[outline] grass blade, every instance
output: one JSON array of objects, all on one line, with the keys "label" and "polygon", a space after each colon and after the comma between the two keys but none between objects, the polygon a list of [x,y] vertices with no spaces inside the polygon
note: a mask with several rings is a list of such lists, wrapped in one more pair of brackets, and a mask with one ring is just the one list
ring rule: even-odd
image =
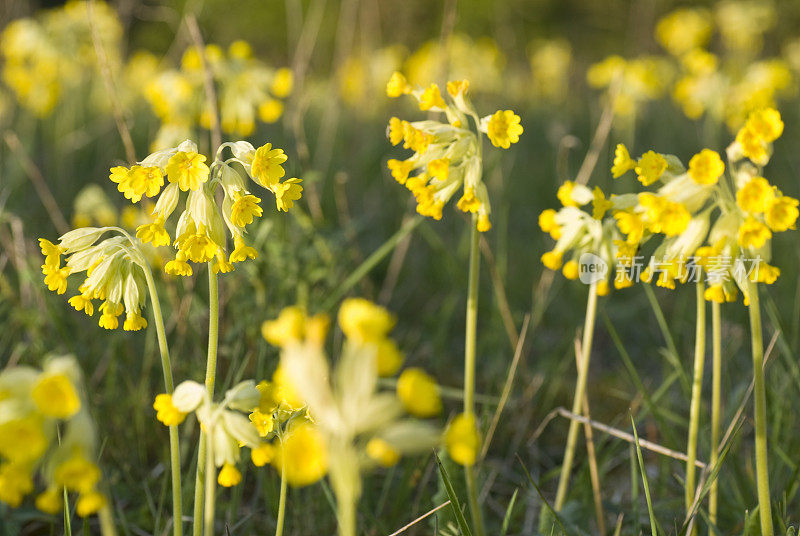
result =
[{"label": "grass blade", "polygon": [[646,474],[637,431],[632,414],[630,417],[635,440],[635,444],[638,461],[643,483],[643,487],[648,508],[648,513],[650,521],[652,536],[657,536],[656,521],[652,505],[648,481]]},{"label": "grass blade", "polygon": [[539,486],[534,480],[519,456],[517,455],[518,460],[523,469],[528,480],[534,488],[539,496],[542,502],[558,524],[563,534],[568,534],[565,528],[565,526],[560,516],[552,507],[545,497]]},{"label": "grass blade", "polygon": [[501,528],[500,536],[506,536],[511,516],[516,500],[518,494],[519,488],[516,488],[509,502],[503,521]]},{"label": "grass blade", "polygon": [[463,512],[460,501],[459,501],[447,472],[438,455],[434,452],[435,459],[439,469],[448,497],[451,502],[451,506],[454,512],[455,517],[461,531],[464,536],[471,536],[472,534]]}]

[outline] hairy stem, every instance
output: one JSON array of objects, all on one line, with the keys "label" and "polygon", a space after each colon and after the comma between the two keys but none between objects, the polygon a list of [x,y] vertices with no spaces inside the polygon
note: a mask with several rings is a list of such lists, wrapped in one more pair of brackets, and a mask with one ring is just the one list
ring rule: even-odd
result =
[{"label": "hairy stem", "polygon": [[[721,308],[719,303],[712,301],[712,395],[711,418],[711,439],[710,466],[714,468],[718,461],[718,454],[721,414]],[[718,487],[719,473],[712,483],[709,493],[709,520],[713,526],[717,524],[718,494]]]},{"label": "hairy stem", "polygon": [[695,349],[688,435],[687,444],[687,453],[685,487],[685,507],[688,514],[694,502],[696,479],[696,469],[695,464],[697,452],[697,447],[702,389],[702,384],[705,360],[706,308],[704,293],[704,284],[702,280],[698,280],[696,288],[696,326]]}]

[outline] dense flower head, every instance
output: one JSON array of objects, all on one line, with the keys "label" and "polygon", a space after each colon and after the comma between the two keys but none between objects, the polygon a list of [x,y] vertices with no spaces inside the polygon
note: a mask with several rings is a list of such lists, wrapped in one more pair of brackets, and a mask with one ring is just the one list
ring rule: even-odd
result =
[{"label": "dense flower head", "polygon": [[58,512],[62,507],[64,491],[77,494],[78,516],[85,517],[97,512],[106,498],[97,489],[102,473],[94,461],[96,438],[94,427],[83,401],[83,384],[80,371],[74,358],[70,356],[54,356],[47,359],[42,370],[21,366],[11,366],[0,373],[0,501],[17,508],[26,496],[36,489],[34,482],[43,481],[47,488],[35,498],[35,506],[42,511],[50,514]]},{"label": "dense flower head", "polygon": [[[476,215],[477,227],[482,232],[491,229],[490,217],[491,211],[487,189],[482,178],[483,169],[481,133],[485,134],[495,147],[509,148],[511,144],[518,142],[523,130],[519,117],[512,110],[499,110],[494,114],[480,118],[468,97],[470,84],[468,80],[448,81],[444,94],[436,83],[423,87],[409,84],[405,76],[396,71],[389,80],[386,90],[388,96],[396,98],[407,93],[417,100],[420,110],[445,114],[446,123],[437,119],[409,122],[392,116],[386,133],[392,145],[403,144],[403,148],[415,151],[412,156],[404,160],[390,159],[387,164],[393,178],[408,188],[415,197],[419,214],[441,220],[444,205],[461,189],[462,195],[457,203],[458,210]],[[470,129],[470,120],[475,128]]]},{"label": "dense flower head", "polygon": [[[67,301],[74,308],[92,317],[95,310],[100,311],[99,325],[106,329],[116,329],[119,325],[118,317],[124,312],[126,317],[123,327],[126,331],[137,331],[148,325],[141,313],[148,293],[145,273],[147,261],[133,238],[123,234],[104,238],[108,233],[119,233],[121,229],[110,227],[86,227],[71,231],[60,237],[57,245],[45,239],[39,239],[42,254],[46,257],[41,269],[45,276],[44,281],[50,290],[63,294],[68,290],[68,277],[85,272],[84,280],[77,288],[78,293]],[[66,262],[61,266],[61,255],[66,255]],[[95,309],[95,300],[101,302]]]},{"label": "dense flower head", "polygon": [[[635,281],[654,282],[659,286],[672,289],[677,284],[704,277],[708,285],[705,298],[718,302],[735,300],[740,288],[747,302],[749,283],[754,282],[772,284],[780,274],[780,268],[768,264],[771,254],[770,242],[775,233],[793,229],[800,214],[800,201],[785,195],[761,175],[771,153],[771,144],[782,133],[783,123],[776,109],[760,109],[753,112],[727,151],[728,166],[716,151],[703,149],[692,157],[687,168],[676,156],[648,151],[636,162],[623,144],[616,145],[611,173],[614,179],[634,170],[643,186],[654,186],[654,190],[606,197],[602,190],[567,181],[559,187],[557,196],[564,207],[560,210],[547,209],[539,217],[540,227],[556,241],[555,247],[542,255],[541,261],[548,269],[561,270],[567,279],[583,279],[583,255],[589,253],[601,259],[607,273],[616,268],[614,287],[630,287]],[[601,295],[606,289],[609,274],[604,274],[596,288]],[[580,207],[592,205],[591,216]],[[750,150],[757,144],[760,152],[756,155]],[[742,143],[743,135],[748,141],[753,146]]]},{"label": "dense flower head", "polygon": [[[164,265],[165,272],[171,275],[190,276],[194,273],[190,263],[213,262],[212,270],[224,273],[232,271],[235,263],[257,258],[257,251],[245,243],[246,227],[264,214],[260,199],[248,190],[248,179],[274,193],[278,211],[288,211],[302,195],[302,180],[295,178],[279,181],[286,174],[283,165],[287,159],[283,151],[268,143],[258,148],[245,141],[223,143],[218,150],[216,158],[209,167],[206,156],[198,153],[196,144],[187,140],[177,146],[152,153],[141,162],[129,168],[118,166],[111,169],[110,178],[125,196],[135,203],[146,197],[157,197],[150,222],[138,225],[136,236],[143,243],[158,247],[172,244],[177,251],[175,257]],[[176,219],[173,242],[167,227],[182,197],[181,192],[186,192],[185,207]],[[60,291],[61,275],[55,272],[46,284]],[[142,323],[137,317],[126,323],[132,330]],[[226,148],[234,155],[223,162],[220,157]],[[219,188],[223,193],[221,206],[217,201],[216,193]],[[104,325],[114,325],[110,319],[105,319]]]}]

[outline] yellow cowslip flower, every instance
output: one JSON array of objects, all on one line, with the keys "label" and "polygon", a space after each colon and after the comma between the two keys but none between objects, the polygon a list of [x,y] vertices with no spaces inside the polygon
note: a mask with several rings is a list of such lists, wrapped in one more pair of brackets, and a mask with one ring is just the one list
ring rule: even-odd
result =
[{"label": "yellow cowslip flower", "polygon": [[261,330],[262,335],[266,341],[275,346],[283,347],[292,342],[297,342],[302,340],[305,335],[305,313],[302,308],[295,306],[283,308],[277,319],[265,321],[262,325]]},{"label": "yellow cowslip flower", "polygon": [[164,246],[169,245],[171,240],[169,234],[164,227],[164,220],[159,217],[153,222],[139,226],[136,231],[136,237],[144,243],[150,243],[155,247]]},{"label": "yellow cowslip flower", "polygon": [[81,517],[87,517],[97,512],[104,507],[107,501],[105,495],[95,490],[91,490],[84,493],[81,493],[76,504],[76,513]]},{"label": "yellow cowslip flower", "polygon": [[421,111],[427,111],[433,109],[444,109],[446,105],[441,93],[440,89],[437,84],[430,84],[422,93],[419,99],[419,107]]},{"label": "yellow cowslip flower", "polygon": [[546,209],[539,214],[538,223],[542,231],[549,233],[554,240],[558,240],[561,235],[561,228],[555,220],[557,212],[553,209]]},{"label": "yellow cowslip flower", "polygon": [[708,185],[716,184],[720,177],[724,173],[725,165],[717,152],[709,149],[704,149],[690,159],[688,174],[697,184]]},{"label": "yellow cowslip flower", "polygon": [[33,490],[33,481],[28,467],[22,464],[5,462],[0,465],[0,502],[4,502],[13,508],[19,507],[24,497]]},{"label": "yellow cowslip flower", "polygon": [[49,267],[46,263],[43,267],[43,272],[45,276],[44,281],[50,291],[53,291],[60,295],[65,293],[67,288],[67,278],[70,274],[70,270],[68,267],[60,268],[55,268]]},{"label": "yellow cowslip flower", "polygon": [[217,481],[218,481],[219,485],[226,487],[233,487],[240,483],[242,477],[241,473],[236,467],[229,463],[225,463],[219,473]]},{"label": "yellow cowslip flower", "polygon": [[606,212],[614,207],[614,203],[606,198],[605,195],[597,185],[593,191],[593,197],[592,206],[593,208],[592,217],[597,220],[602,220]]},{"label": "yellow cowslip flower", "polygon": [[657,181],[667,169],[668,164],[664,156],[651,150],[642,155],[638,161],[635,170],[638,179],[644,186],[648,186]]},{"label": "yellow cowslip flower", "polygon": [[638,245],[642,239],[644,231],[644,223],[639,214],[631,211],[615,211],[613,215],[615,219],[620,232],[626,235],[626,242],[629,244],[634,244]]},{"label": "yellow cowslip flower", "polygon": [[457,203],[457,208],[466,213],[477,213],[481,205],[480,200],[476,197],[472,188],[465,188],[464,193]]},{"label": "yellow cowslip flower", "polygon": [[772,231],[781,232],[795,228],[795,223],[800,215],[798,208],[799,201],[794,198],[786,196],[780,196],[774,198],[765,212],[765,221]]},{"label": "yellow cowslip flower", "polygon": [[356,342],[374,341],[384,339],[393,328],[396,322],[394,315],[382,307],[362,298],[348,298],[342,302],[338,312],[338,324],[347,338]]},{"label": "yellow cowslip flower", "polygon": [[161,169],[157,167],[149,166],[134,165],[129,169],[122,166],[111,168],[109,177],[111,181],[118,184],[118,190],[128,199],[135,203],[139,202],[142,196],[154,197],[159,193],[164,183],[164,178]]},{"label": "yellow cowslip flower", "polygon": [[291,427],[279,448],[272,462],[276,469],[283,472],[283,476],[290,485],[300,487],[312,484],[324,477],[328,470],[328,452],[322,435],[311,423],[304,422]]},{"label": "yellow cowslip flower", "polygon": [[53,515],[59,513],[63,507],[63,494],[62,490],[55,487],[48,487],[47,490],[38,495],[35,500],[35,505],[38,510]]},{"label": "yellow cowslip flower", "polygon": [[[175,259],[167,262],[164,269],[166,274],[181,276],[191,276],[193,272],[191,265],[188,264],[186,255],[183,251],[179,251],[176,255]],[[233,256],[232,252],[231,256]]]},{"label": "yellow cowslip flower", "polygon": [[391,98],[396,98],[411,91],[411,87],[409,85],[405,76],[401,73],[396,71],[392,75],[386,86],[386,95]]},{"label": "yellow cowslip flower", "polygon": [[624,144],[617,144],[615,150],[613,164],[611,169],[612,175],[615,179],[620,177],[629,171],[635,169],[637,163],[630,156],[628,149]]},{"label": "yellow cowslip flower", "polygon": [[257,467],[261,467],[272,461],[275,455],[275,447],[269,443],[264,443],[251,450],[251,462]]},{"label": "yellow cowslip flower", "polygon": [[396,344],[392,339],[386,338],[371,342],[375,346],[376,356],[376,362],[377,374],[382,377],[389,377],[394,375],[400,368],[404,360],[404,356]]},{"label": "yellow cowslip flower", "polygon": [[598,296],[607,296],[610,292],[610,286],[608,280],[604,280],[597,281],[595,290]]},{"label": "yellow cowslip flower", "polygon": [[380,465],[384,467],[390,467],[395,465],[400,459],[400,453],[395,449],[385,440],[378,438],[371,438],[366,445],[366,452],[368,456]]},{"label": "yellow cowslip flower", "polygon": [[288,158],[282,149],[272,148],[272,144],[268,143],[256,149],[251,165],[253,179],[264,188],[271,188],[285,175],[285,171],[282,165]]},{"label": "yellow cowslip flower", "polygon": [[779,112],[772,108],[767,108],[753,111],[749,116],[747,122],[747,126],[753,133],[769,144],[782,135],[784,126]]},{"label": "yellow cowslip flower", "polygon": [[404,141],[406,137],[406,130],[409,126],[408,122],[395,117],[391,117],[387,129],[387,136],[391,144],[395,146]]},{"label": "yellow cowslip flower", "polygon": [[405,161],[401,161],[396,159],[389,159],[387,163],[389,169],[393,178],[401,184],[405,184],[409,176],[415,165],[413,161],[409,160]]},{"label": "yellow cowslip flower", "polygon": [[277,209],[285,212],[293,206],[293,202],[301,198],[303,187],[299,184],[303,181],[298,178],[292,178],[273,185],[272,189],[275,194]]},{"label": "yellow cowslip flower", "polygon": [[655,34],[658,41],[669,53],[675,56],[680,56],[694,49],[701,48],[707,44],[711,36],[713,27],[711,15],[706,9],[681,8],[676,10],[661,18],[656,25]]},{"label": "yellow cowslip flower", "polygon": [[258,407],[249,414],[249,419],[253,425],[257,430],[260,437],[265,437],[273,431],[274,425],[272,414],[262,412]]},{"label": "yellow cowslip flower", "polygon": [[62,419],[66,419],[76,414],[81,406],[81,402],[73,383],[66,374],[58,373],[56,374],[42,374],[33,386],[31,396],[38,409],[46,416]]},{"label": "yellow cowslip flower", "polygon": [[63,252],[62,248],[46,239],[42,238],[39,238],[39,243],[42,254],[45,256],[45,265],[54,268],[58,268],[60,265],[60,256]]},{"label": "yellow cowslip flower", "polygon": [[439,414],[442,410],[442,403],[439,392],[439,388],[434,379],[419,368],[407,368],[401,373],[397,383],[397,395],[408,413],[421,418],[428,418]]},{"label": "yellow cowslip flower", "polygon": [[126,318],[123,324],[123,331],[137,331],[143,329],[147,327],[147,320],[143,317],[137,312],[132,311],[126,313]]},{"label": "yellow cowslip flower", "polygon": [[593,197],[592,191],[584,185],[567,180],[557,189],[557,197],[564,207],[580,207],[592,201]]},{"label": "yellow cowslip flower", "polygon": [[472,466],[476,461],[480,444],[480,436],[474,414],[470,413],[461,413],[454,418],[448,426],[444,437],[445,445],[450,456],[455,462],[463,466]]},{"label": "yellow cowslip flower", "polygon": [[772,234],[768,227],[760,221],[753,217],[748,217],[740,226],[738,232],[738,243],[743,247],[757,249],[763,246],[772,236]]},{"label": "yellow cowslip flower", "polygon": [[69,490],[82,493],[87,493],[93,490],[100,478],[100,471],[96,464],[87,460],[82,454],[78,453],[56,466],[53,475],[54,482],[59,486],[65,487]]},{"label": "yellow cowslip flower", "polygon": [[42,418],[34,414],[24,417],[8,420],[0,424],[0,456],[12,462],[26,463],[37,459],[44,453],[48,445],[48,440],[44,433]]},{"label": "yellow cowslip flower", "polygon": [[753,177],[738,190],[736,194],[736,198],[737,204],[743,211],[753,213],[763,213],[768,210],[775,197],[774,189],[764,177]]},{"label": "yellow cowslip flower", "polygon": [[236,226],[243,227],[253,222],[254,217],[260,217],[263,211],[259,204],[262,200],[257,197],[250,194],[245,195],[235,194],[233,203],[231,209],[231,219]]},{"label": "yellow cowslip flower", "polygon": [[166,426],[176,426],[180,424],[185,420],[187,413],[182,412],[173,405],[172,395],[168,394],[158,394],[155,398],[153,406],[157,413],[156,416],[157,420],[164,424]]},{"label": "yellow cowslip flower", "polygon": [[181,191],[195,190],[199,189],[201,185],[207,181],[209,177],[209,167],[205,164],[206,156],[194,152],[190,152],[178,151],[169,158],[166,167],[167,176],[170,183],[177,183]]},{"label": "yellow cowslip flower", "polygon": [[565,278],[570,280],[574,280],[578,279],[579,275],[579,265],[575,260],[571,260],[564,264],[562,268],[562,272]]},{"label": "yellow cowslip flower", "polygon": [[188,259],[196,263],[205,263],[211,261],[216,256],[220,246],[200,230],[198,233],[191,234],[185,238],[180,237],[176,240],[181,251],[183,251]]},{"label": "yellow cowslip flower", "polygon": [[283,115],[284,107],[283,103],[280,100],[269,98],[260,103],[258,107],[258,116],[261,121],[265,123],[275,123]]},{"label": "yellow cowslip flower", "polygon": [[[236,235],[234,238],[234,248],[229,257],[229,261],[232,263],[243,262],[248,258],[253,259],[257,258],[258,254],[255,249],[250,246],[247,246],[242,237]],[[187,275],[191,275],[191,271],[190,273]]]},{"label": "yellow cowslip flower", "polygon": [[274,78],[270,90],[275,97],[282,98],[288,97],[292,93],[294,82],[294,75],[291,69],[283,67],[276,70]]},{"label": "yellow cowslip flower", "polygon": [[780,275],[780,269],[762,261],[753,272],[750,277],[752,281],[768,284],[773,284]]},{"label": "yellow cowslip flower", "polygon": [[519,137],[523,132],[523,128],[520,124],[520,117],[511,110],[498,110],[489,120],[487,127],[487,135],[494,146],[506,149],[513,143],[519,142]]},{"label": "yellow cowslip flower", "polygon": [[563,254],[560,252],[554,250],[543,253],[541,257],[541,261],[544,266],[551,270],[558,270],[562,266],[563,258]]},{"label": "yellow cowslip flower", "polygon": [[675,236],[681,234],[687,227],[691,219],[691,214],[682,203],[674,202],[657,195],[649,193],[641,193],[638,197],[640,205],[644,209],[643,218],[644,223],[649,230],[654,233],[662,233],[668,236]]}]

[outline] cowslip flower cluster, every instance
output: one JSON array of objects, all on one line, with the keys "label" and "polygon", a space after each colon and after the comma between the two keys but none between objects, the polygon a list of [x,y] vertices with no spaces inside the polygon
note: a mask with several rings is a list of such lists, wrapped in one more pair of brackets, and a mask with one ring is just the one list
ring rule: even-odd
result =
[{"label": "cowslip flower cluster", "polygon": [[2,79],[14,93],[18,103],[40,117],[48,116],[65,93],[80,88],[81,98],[85,99],[88,93],[90,103],[100,103],[104,107],[108,104],[99,76],[99,69],[92,34],[93,27],[102,44],[112,68],[118,68],[121,63],[122,26],[113,9],[104,2],[93,3],[90,23],[88,1],[70,0],[62,7],[45,11],[33,18],[17,19],[8,24],[0,36],[0,53],[3,57]]},{"label": "cowslip flower cluster", "polygon": [[630,59],[626,59],[618,55],[611,55],[601,61],[590,66],[587,72],[587,81],[592,88],[606,90],[606,98],[614,97],[611,103],[615,112],[622,116],[633,116],[640,106],[647,102],[660,98],[667,90],[669,82],[674,74],[671,65],[664,59],[657,56],[642,56]]},{"label": "cowslip flower cluster", "polygon": [[19,507],[27,495],[34,491],[34,476],[38,473],[46,484],[46,489],[35,497],[35,507],[48,514],[57,514],[63,507],[64,490],[79,494],[75,505],[78,516],[85,517],[96,512],[106,504],[106,498],[97,488],[101,478],[101,472],[94,460],[96,446],[96,434],[84,400],[81,375],[74,358],[66,356],[49,358],[41,371],[31,367],[21,366],[10,367],[0,373],[0,501],[12,507]]},{"label": "cowslip flower cluster", "polygon": [[198,125],[205,129],[211,129],[211,112],[205,99],[203,87],[205,74],[203,68],[204,58],[218,89],[218,100],[221,128],[224,133],[245,137],[255,132],[256,118],[266,123],[275,123],[283,113],[283,99],[289,96],[293,88],[293,73],[287,68],[273,69],[254,57],[251,47],[247,42],[239,40],[230,44],[226,54],[220,46],[213,44],[206,45],[203,58],[198,47],[190,47],[184,53],[179,69],[167,69],[157,74],[145,87],[145,97],[162,124],[153,144],[154,149],[169,147],[195,134],[194,128]]},{"label": "cowslip flower cluster", "polygon": [[[656,26],[655,37],[672,57],[679,73],[672,90],[672,98],[689,118],[696,119],[707,113],[717,121],[725,121],[733,133],[740,129],[751,111],[774,106],[778,98],[788,96],[793,90],[794,80],[788,64],[778,57],[755,60],[761,50],[763,35],[775,21],[774,9],[766,3],[739,1],[719,2],[713,12],[703,8],[681,8],[662,17]],[[719,33],[723,47],[721,54],[712,53],[707,47],[716,29]]]},{"label": "cowslip flower cluster", "polygon": [[[421,111],[444,113],[447,123],[432,119],[410,122],[392,116],[389,123],[388,138],[393,145],[403,144],[403,148],[415,151],[412,156],[404,160],[389,159],[388,166],[393,177],[412,192],[417,202],[417,213],[441,220],[443,207],[458,191],[463,190],[456,206],[465,213],[477,214],[477,229],[484,232],[491,228],[490,216],[491,210],[487,188],[482,179],[482,132],[494,146],[506,149],[518,141],[523,131],[519,117],[510,110],[501,110],[480,119],[468,96],[469,82],[465,80],[447,82],[446,100],[436,83],[425,88],[410,85],[401,73],[395,72],[386,86],[387,95],[394,98],[408,93],[417,100]],[[470,117],[476,130],[469,129]]]},{"label": "cowslip flower cluster", "polygon": [[[727,150],[728,169],[718,153],[706,148],[692,157],[687,168],[674,156],[649,151],[637,160],[632,159],[625,145],[617,145],[612,174],[616,178],[634,170],[643,186],[658,185],[657,190],[614,196],[608,201],[596,187],[592,200],[595,217],[609,212],[615,225],[606,231],[607,254],[592,252],[612,266],[609,258],[612,251],[618,268],[614,281],[615,288],[624,288],[636,281],[650,282],[657,274],[656,285],[672,289],[678,283],[704,275],[708,285],[705,291],[705,299],[719,302],[735,300],[740,288],[747,304],[750,282],[773,283],[780,274],[779,268],[768,264],[771,258],[770,242],[774,233],[794,229],[798,215],[798,200],[784,195],[761,174],[772,153],[772,144],[782,133],[784,125],[776,109],[762,109],[752,113]],[[582,227],[586,216],[575,208],[567,206],[560,211],[546,210],[540,217],[540,226],[558,241],[555,249],[543,255],[542,262],[552,270],[560,267],[565,243],[574,244],[573,229]],[[566,206],[571,202],[580,205],[590,202],[590,193],[587,187],[567,183],[560,188],[559,197]],[[574,258],[564,266],[565,277],[577,279],[579,268]],[[648,242],[652,252],[649,263],[637,264],[636,259],[645,259],[641,253]]]},{"label": "cowslip flower cluster", "polygon": [[[182,192],[187,192],[184,210],[177,219],[173,244],[177,251],[175,258],[166,263],[163,270],[170,275],[190,276],[194,272],[189,262],[200,263],[215,261],[212,267],[215,272],[229,272],[234,269],[233,264],[257,257],[257,251],[245,242],[246,227],[263,214],[261,199],[252,194],[247,187],[248,179],[274,193],[278,211],[288,211],[301,196],[302,188],[300,179],[294,178],[279,180],[286,174],[283,165],[287,159],[285,153],[268,143],[258,148],[245,141],[223,143],[218,150],[216,160],[208,167],[205,155],[199,154],[194,143],[188,140],[175,147],[155,152],[132,167],[117,166],[111,169],[110,179],[118,185],[118,190],[134,203],[140,202],[144,196],[152,198],[158,196],[153,211],[153,221],[137,228],[137,238],[156,247],[170,245],[171,237],[165,226],[177,207]],[[224,195],[221,207],[217,203],[216,192],[220,187]],[[223,162],[222,155],[227,147],[234,155]],[[231,237],[232,249],[228,253],[227,235]]]},{"label": "cowslip flower cluster", "polygon": [[[135,240],[117,227],[86,227],[73,230],[60,237],[55,244],[43,238],[38,240],[45,259],[42,269],[48,289],[62,295],[68,288],[68,277],[85,271],[85,278],[78,288],[79,293],[69,299],[68,304],[92,317],[95,310],[94,299],[101,302],[97,309],[100,313],[99,325],[107,330],[116,329],[119,325],[118,317],[125,311],[124,331],[136,331],[148,326],[141,312],[147,298],[147,285],[145,273],[147,262]],[[101,239],[106,233],[121,233],[107,238]],[[67,256],[66,261],[62,267],[61,255]]]}]

